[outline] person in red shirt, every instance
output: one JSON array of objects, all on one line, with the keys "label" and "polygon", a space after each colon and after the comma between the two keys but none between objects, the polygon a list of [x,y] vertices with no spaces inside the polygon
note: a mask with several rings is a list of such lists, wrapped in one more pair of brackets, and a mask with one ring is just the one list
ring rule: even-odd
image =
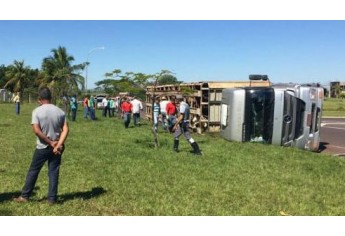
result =
[{"label": "person in red shirt", "polygon": [[84,118],[87,119],[88,119],[89,109],[89,105],[88,103],[89,99],[89,95],[86,95],[84,98],[83,102],[84,112]]},{"label": "person in red shirt", "polygon": [[175,100],[176,100],[175,96],[171,96],[170,98],[170,102],[166,105],[166,113],[168,117],[168,128],[171,133],[173,128],[176,122],[176,118],[177,110]]},{"label": "person in red shirt", "polygon": [[124,101],[121,105],[122,115],[123,119],[124,117],[124,122],[125,128],[129,128],[128,127],[130,123],[132,110],[132,104],[130,103],[128,98],[126,97],[125,96]]}]

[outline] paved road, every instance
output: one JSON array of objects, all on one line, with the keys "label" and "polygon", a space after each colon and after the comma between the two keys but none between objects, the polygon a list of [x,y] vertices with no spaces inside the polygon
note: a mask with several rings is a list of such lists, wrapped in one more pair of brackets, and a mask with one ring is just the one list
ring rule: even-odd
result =
[{"label": "paved road", "polygon": [[322,118],[321,127],[321,140],[320,145],[321,153],[326,153],[336,155],[345,156],[345,118]]}]

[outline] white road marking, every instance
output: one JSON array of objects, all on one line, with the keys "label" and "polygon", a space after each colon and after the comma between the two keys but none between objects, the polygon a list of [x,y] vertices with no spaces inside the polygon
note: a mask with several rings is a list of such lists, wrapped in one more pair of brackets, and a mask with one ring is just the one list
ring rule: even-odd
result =
[{"label": "white road marking", "polygon": [[336,122],[330,123],[322,122],[321,125],[323,124],[324,125],[340,125],[338,124],[342,125],[345,125],[345,122]]}]

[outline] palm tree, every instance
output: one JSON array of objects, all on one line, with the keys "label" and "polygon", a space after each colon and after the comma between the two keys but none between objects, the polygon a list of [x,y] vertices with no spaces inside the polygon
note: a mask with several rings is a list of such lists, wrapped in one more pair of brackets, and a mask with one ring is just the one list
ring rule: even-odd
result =
[{"label": "palm tree", "polygon": [[24,61],[19,61],[15,60],[13,65],[10,65],[8,69],[5,74],[7,81],[3,88],[5,88],[10,85],[12,85],[14,90],[13,92],[20,92],[20,97],[22,98],[23,96],[24,88],[28,85],[29,81],[30,67],[24,65]]},{"label": "palm tree", "polygon": [[339,83],[337,84],[336,84],[334,88],[335,92],[337,98],[339,98],[340,94],[342,93],[342,89]]},{"label": "palm tree", "polygon": [[84,68],[85,68],[85,64],[71,65],[74,60],[73,56],[68,55],[66,48],[60,46],[56,49],[52,49],[51,51],[53,55],[43,59],[42,66],[42,73],[40,81],[40,86],[47,86],[51,88],[55,96],[61,96],[62,94],[73,93],[83,90],[84,86],[84,77],[80,75]]}]

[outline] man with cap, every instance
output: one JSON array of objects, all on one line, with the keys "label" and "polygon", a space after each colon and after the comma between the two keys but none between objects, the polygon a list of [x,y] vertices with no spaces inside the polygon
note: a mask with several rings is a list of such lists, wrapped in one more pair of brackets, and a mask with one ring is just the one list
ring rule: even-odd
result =
[{"label": "man with cap", "polygon": [[202,155],[201,151],[196,141],[192,138],[190,133],[189,130],[189,126],[190,108],[188,104],[184,101],[182,97],[177,97],[176,99],[179,104],[179,112],[178,117],[174,126],[172,130],[174,133],[174,151],[176,152],[180,151],[178,150],[179,142],[179,137],[180,137],[182,133],[186,139],[192,147],[193,149],[192,153],[196,155]]}]

